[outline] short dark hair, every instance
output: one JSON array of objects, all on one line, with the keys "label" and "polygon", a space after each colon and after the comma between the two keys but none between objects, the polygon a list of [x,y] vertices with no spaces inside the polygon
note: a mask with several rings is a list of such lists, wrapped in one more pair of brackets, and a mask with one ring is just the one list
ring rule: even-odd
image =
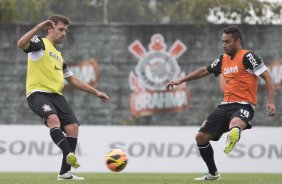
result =
[{"label": "short dark hair", "polygon": [[240,29],[236,26],[232,25],[232,26],[227,27],[223,29],[223,33],[227,34],[231,34],[233,39],[235,40],[240,39],[242,43],[243,39],[242,41],[242,33]]},{"label": "short dark hair", "polygon": [[66,25],[70,25],[70,19],[68,17],[61,15],[52,15],[52,16],[48,18],[48,20],[52,20],[56,25],[58,22],[61,22],[65,24]]}]

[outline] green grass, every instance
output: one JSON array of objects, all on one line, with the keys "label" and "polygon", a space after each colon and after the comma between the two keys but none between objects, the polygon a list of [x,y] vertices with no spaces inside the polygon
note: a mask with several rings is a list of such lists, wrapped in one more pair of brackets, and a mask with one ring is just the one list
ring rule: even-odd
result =
[{"label": "green grass", "polygon": [[57,181],[56,179],[57,173],[0,173],[0,184],[54,184],[61,183],[84,184],[189,184],[198,183],[196,184],[206,183],[231,184],[282,184],[282,174],[227,174],[221,173],[222,179],[218,181],[193,181],[193,178],[198,177],[200,174],[138,174],[116,173],[108,173],[110,174],[102,173],[99,174],[95,173],[82,173],[78,175],[86,178],[86,181]]}]

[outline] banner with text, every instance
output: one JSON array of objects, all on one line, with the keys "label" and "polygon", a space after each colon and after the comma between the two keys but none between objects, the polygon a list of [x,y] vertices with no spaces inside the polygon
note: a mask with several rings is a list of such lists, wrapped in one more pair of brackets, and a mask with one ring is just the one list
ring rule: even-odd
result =
[{"label": "banner with text", "polygon": [[[181,173],[196,172],[205,172],[207,169],[199,154],[197,146],[194,139],[199,127],[165,127],[133,126],[81,126],[78,148],[76,150],[81,167],[75,172],[111,172],[106,168],[105,161],[105,156],[108,151],[114,148],[119,148],[123,149],[127,152],[129,159],[128,164],[123,172]],[[28,125],[0,125],[0,172],[59,172],[62,157],[59,149],[51,140],[48,129],[44,126]],[[214,149],[215,155],[215,161],[220,172],[275,173],[282,173],[282,127],[268,128],[270,127],[257,127],[243,132],[240,140],[230,155],[226,155],[223,151],[226,135],[224,135],[220,141],[211,143]]]}]

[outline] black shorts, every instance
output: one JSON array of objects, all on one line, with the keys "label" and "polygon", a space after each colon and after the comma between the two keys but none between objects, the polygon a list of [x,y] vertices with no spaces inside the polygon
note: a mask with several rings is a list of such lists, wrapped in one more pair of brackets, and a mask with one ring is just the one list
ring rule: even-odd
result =
[{"label": "black shorts", "polygon": [[41,118],[46,125],[46,121],[49,115],[53,114],[57,115],[60,121],[62,130],[65,125],[66,125],[75,123],[79,125],[79,124],[75,115],[73,111],[65,99],[64,96],[57,94],[53,93],[35,92],[28,96],[27,101],[29,106],[31,110]]},{"label": "black shorts", "polygon": [[229,104],[219,105],[217,109],[211,113],[208,117],[204,122],[199,131],[200,132],[208,133],[214,136],[216,136],[211,140],[217,141],[219,140],[223,133],[225,133],[229,131],[229,126],[230,122],[234,117],[238,117],[239,118],[246,123],[247,126],[246,129],[250,129],[252,126],[250,122],[252,119],[254,115],[254,111],[251,105],[247,104],[232,103],[234,104]]}]

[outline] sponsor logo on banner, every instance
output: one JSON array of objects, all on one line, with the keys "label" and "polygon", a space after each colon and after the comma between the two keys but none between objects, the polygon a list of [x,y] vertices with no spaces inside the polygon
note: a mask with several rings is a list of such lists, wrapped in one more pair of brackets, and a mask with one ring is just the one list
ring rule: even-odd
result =
[{"label": "sponsor logo on banner", "polygon": [[[182,158],[180,157],[187,158],[192,157],[201,158],[200,154],[198,150],[198,146],[195,144],[185,144],[182,142],[152,142],[146,143],[141,141],[135,142],[113,142],[108,145],[109,149],[113,149],[118,148],[125,150],[131,158],[135,157],[154,158],[152,157],[167,158]],[[281,144],[266,144],[258,143],[246,144],[242,144],[238,143],[234,148],[230,154],[231,155],[226,155],[231,159],[241,159],[245,158],[250,159],[258,159],[262,158],[269,159],[281,159],[282,155]]]},{"label": "sponsor logo on banner", "polygon": [[[53,156],[61,155],[62,154],[60,149],[51,141],[45,141],[47,140],[42,141],[34,140],[33,141],[27,140],[16,140],[18,139],[12,140],[4,139],[0,139],[0,155],[23,156],[23,155],[34,156],[42,156],[46,155]],[[81,149],[79,144],[78,143],[76,150],[76,154],[81,155],[82,155]]]},{"label": "sponsor logo on banner", "polygon": [[129,81],[130,87],[133,92],[130,99],[130,107],[132,115],[136,117],[151,115],[161,112],[168,111],[180,111],[188,108],[189,96],[189,88],[184,84],[175,88],[174,90],[166,90],[165,87],[169,81],[186,75],[181,70],[176,59],[180,57],[187,49],[185,45],[179,40],[175,41],[172,46],[168,49],[164,38],[161,34],[155,34],[151,37],[151,41],[146,51],[146,49],[139,40],[135,40],[129,47],[129,51],[139,60],[134,70],[129,73]]},{"label": "sponsor logo on banner", "polygon": [[[68,65],[73,73],[79,78],[83,81],[90,85],[95,86],[95,85],[98,80],[98,76],[99,72],[98,64],[95,59],[89,59],[91,60],[83,61],[82,61],[78,63],[72,64],[68,64]],[[70,87],[69,86],[66,81],[65,88],[66,88]]]}]

